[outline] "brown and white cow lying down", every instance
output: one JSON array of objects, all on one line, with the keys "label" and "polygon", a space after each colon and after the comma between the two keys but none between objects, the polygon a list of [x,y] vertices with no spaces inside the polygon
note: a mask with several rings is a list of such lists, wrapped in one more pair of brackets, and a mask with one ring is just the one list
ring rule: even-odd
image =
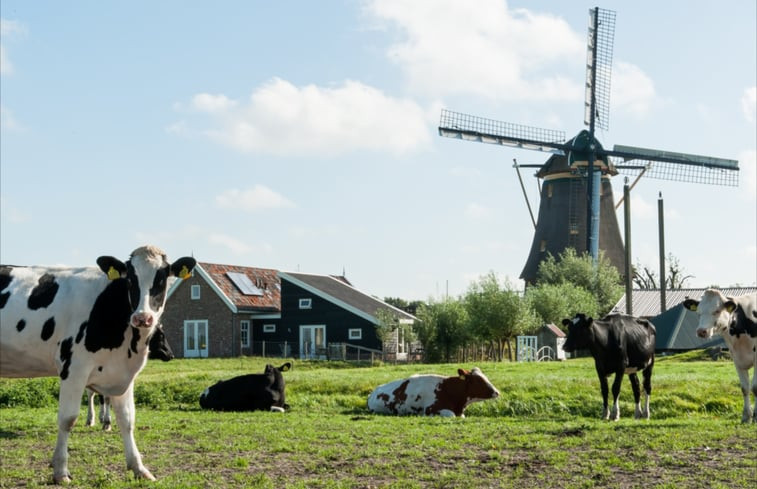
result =
[{"label": "brown and white cow lying down", "polygon": [[138,477],[155,480],[143,463],[134,439],[135,413],[133,391],[134,380],[147,361],[149,341],[164,309],[169,276],[188,277],[196,262],[193,258],[184,257],[171,264],[162,251],[153,246],[145,246],[134,251],[125,263],[109,255],[97,258],[99,268],[29,267],[0,266],[0,377],[35,377],[58,376],[60,380],[57,441],[52,460],[54,483],[63,483],[72,480],[68,468],[68,437],[78,417],[83,391],[87,388],[110,398],[123,441],[127,466]]},{"label": "brown and white cow lying down", "polygon": [[470,371],[459,368],[458,376],[452,377],[430,374],[414,375],[406,379],[396,380],[377,387],[368,398],[368,409],[374,413],[404,415],[438,415],[446,417],[458,416],[463,417],[465,408],[474,402],[497,398],[500,393],[477,366]]},{"label": "brown and white cow lying down", "polygon": [[[757,331],[755,320],[757,316],[757,294],[728,298],[717,289],[708,289],[703,294],[700,300],[688,299],[683,302],[684,307],[698,314],[699,320],[696,332],[700,338],[707,339],[717,332],[722,337],[730,352],[739,378],[743,399],[742,422],[747,423],[751,420],[757,423],[757,336],[751,336],[751,333]],[[750,393],[749,370],[754,367],[750,391],[755,397],[753,410],[750,405]]]}]

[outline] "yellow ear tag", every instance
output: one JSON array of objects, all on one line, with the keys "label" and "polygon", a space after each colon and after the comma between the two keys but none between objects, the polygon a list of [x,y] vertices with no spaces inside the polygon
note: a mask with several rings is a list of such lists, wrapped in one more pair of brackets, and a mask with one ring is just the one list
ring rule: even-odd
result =
[{"label": "yellow ear tag", "polygon": [[186,265],[185,266],[184,265],[179,273],[179,277],[182,279],[190,278],[191,274]]},{"label": "yellow ear tag", "polygon": [[119,272],[112,266],[108,269],[107,275],[109,280],[115,280],[119,278],[121,276]]},{"label": "yellow ear tag", "polygon": [[693,305],[690,309],[691,311],[696,312],[698,308],[698,306],[697,305]]}]

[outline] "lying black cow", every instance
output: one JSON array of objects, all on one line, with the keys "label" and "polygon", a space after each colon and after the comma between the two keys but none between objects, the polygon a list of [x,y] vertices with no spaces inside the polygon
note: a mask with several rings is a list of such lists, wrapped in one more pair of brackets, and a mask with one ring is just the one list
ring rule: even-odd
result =
[{"label": "lying black cow", "polygon": [[[563,325],[568,326],[568,335],[562,350],[572,352],[579,349],[589,349],[594,358],[596,370],[599,377],[603,399],[603,409],[602,418],[616,420],[620,419],[620,412],[618,402],[621,384],[624,373],[628,374],[632,385],[635,402],[635,418],[650,418],[649,404],[651,393],[651,379],[654,362],[655,340],[655,326],[647,320],[619,314],[608,315],[601,320],[594,320],[578,313],[575,318],[563,320]],[[608,386],[607,377],[615,373],[612,389],[614,401],[612,411],[608,411]],[[646,396],[644,410],[640,404],[640,388],[637,373],[640,369],[643,374],[643,384]]]},{"label": "lying black cow", "polygon": [[291,363],[287,362],[280,367],[275,367],[269,364],[265,366],[264,374],[251,374],[240,376],[227,380],[219,382],[205,390],[200,397],[200,406],[205,409],[209,409],[221,411],[243,411],[266,410],[282,412],[290,408],[285,401],[285,383],[282,373],[291,369]]}]

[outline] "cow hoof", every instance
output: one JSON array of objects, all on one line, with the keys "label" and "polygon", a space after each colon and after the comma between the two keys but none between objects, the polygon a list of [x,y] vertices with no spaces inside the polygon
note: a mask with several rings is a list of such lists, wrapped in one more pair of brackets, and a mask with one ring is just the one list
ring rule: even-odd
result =
[{"label": "cow hoof", "polygon": [[62,485],[66,485],[72,482],[72,478],[70,473],[67,470],[64,474],[56,475],[54,473],[54,475],[53,479],[55,484]]},{"label": "cow hoof", "polygon": [[158,480],[150,473],[150,471],[145,468],[140,469],[142,470],[136,471],[135,472],[135,476],[138,478],[146,479],[147,480],[154,481]]},{"label": "cow hoof", "polygon": [[109,432],[113,429],[112,428],[111,424],[104,424],[102,428],[103,431]]}]

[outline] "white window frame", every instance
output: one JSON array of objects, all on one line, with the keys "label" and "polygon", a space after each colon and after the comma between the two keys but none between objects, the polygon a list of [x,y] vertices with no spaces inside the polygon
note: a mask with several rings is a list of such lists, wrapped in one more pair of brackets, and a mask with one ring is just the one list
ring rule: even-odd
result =
[{"label": "white window frame", "polygon": [[348,330],[348,339],[351,340],[361,340],[362,338],[362,328],[351,328],[349,329]]},{"label": "white window frame", "polygon": [[191,284],[190,295],[192,300],[199,300],[201,297],[201,288],[199,284],[193,284],[192,286]]},{"label": "white window frame", "polygon": [[276,331],[276,325],[274,324],[264,324],[263,327],[263,332],[266,333],[275,333]]},{"label": "white window frame", "polygon": [[299,301],[299,309],[312,309],[312,299],[310,298],[300,298]]},{"label": "white window frame", "polygon": [[250,325],[250,320],[240,320],[240,341],[242,347],[250,347],[250,336],[251,332]]}]

